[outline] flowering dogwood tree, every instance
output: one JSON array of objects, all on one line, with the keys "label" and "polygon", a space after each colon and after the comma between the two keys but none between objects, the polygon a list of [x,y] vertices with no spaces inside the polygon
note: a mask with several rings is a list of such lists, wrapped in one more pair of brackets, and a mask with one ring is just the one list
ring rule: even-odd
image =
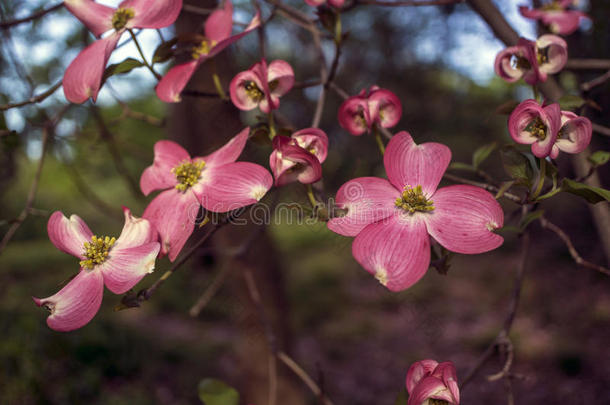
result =
[{"label": "flowering dogwood tree", "polygon": [[[601,325],[608,329],[608,268],[601,264],[610,260],[610,192],[603,186],[610,118],[607,94],[610,62],[591,48],[576,45],[595,41],[597,23],[607,24],[608,15],[598,17],[570,0],[497,5],[491,0],[386,0],[209,2],[204,5],[180,0],[126,0],[119,2],[68,0],[22,16],[2,12],[3,56],[20,81],[31,87],[29,97],[22,101],[6,90],[1,98],[3,150],[7,164],[14,166],[12,140],[26,150],[40,149],[26,196],[9,194],[22,210],[13,219],[5,209],[0,260],[46,229],[49,244],[79,259],[79,268],[56,266],[36,271],[56,272],[67,281],[58,287],[29,284],[15,305],[45,308],[50,340],[65,331],[78,336],[99,321],[95,314],[119,320],[126,329],[135,323],[143,334],[172,335],[197,323],[224,288],[237,292],[223,306],[237,305],[256,326],[238,372],[199,374],[200,385],[191,387],[205,405],[385,403],[431,405],[488,402],[526,403],[559,402],[562,394],[529,395],[528,379],[549,380],[546,368],[520,362],[528,329],[514,325],[539,313],[521,302],[528,297],[526,267],[546,268],[565,256],[570,263],[545,277],[597,277],[594,282],[605,287],[595,304]],[[364,16],[378,8],[409,13],[416,9],[437,9],[482,21],[502,45],[493,58],[482,56],[476,61],[497,75],[485,84],[497,105],[485,103],[469,113],[471,122],[487,130],[486,121],[495,120],[494,133],[469,134],[458,142],[450,137],[463,131],[452,115],[478,91],[451,90],[462,99],[452,104],[429,93],[404,92],[403,85],[427,80],[424,74],[392,80],[381,51],[397,46],[405,39],[389,30],[384,41],[368,34]],[[298,336],[298,351],[291,347],[289,307],[283,282],[287,278],[303,308],[322,297],[330,302],[314,318],[330,324],[337,321],[336,306],[348,306],[337,328],[358,328],[360,312],[371,311],[385,329],[384,339],[355,333],[378,358],[390,358],[400,369],[352,365],[346,368],[379,389],[372,400],[359,392],[355,377],[336,371],[332,358],[320,361],[326,340]],[[33,65],[11,49],[21,26],[47,21],[54,25],[81,23],[85,46],[48,75],[56,85],[32,80]],[[346,277],[361,277],[308,292],[293,272],[275,271],[280,253],[268,243],[269,234],[283,229],[278,246],[300,231],[281,223],[285,211],[290,222],[316,233],[284,258],[287,268],[326,248],[321,262]],[[156,322],[147,311],[172,290],[194,318],[177,326],[168,320]],[[416,314],[407,322],[357,301],[337,302],[349,287]],[[114,167],[115,176],[106,172],[97,179],[120,178],[132,195],[125,197],[116,188],[82,180],[83,169],[100,161]],[[131,120],[165,129],[160,137],[143,131],[142,144],[134,144],[114,132]],[[222,262],[194,301],[186,291],[194,286],[205,259]],[[474,350],[462,344],[477,326],[461,319],[481,317],[494,325]],[[49,158],[66,166],[79,194],[72,195],[61,187],[64,175],[44,176]],[[544,290],[544,301],[557,302],[588,299],[588,292],[560,291]],[[461,344],[431,346],[424,340],[442,333],[454,334]],[[521,35],[510,25],[515,18],[536,21],[536,31]],[[534,348],[561,339],[530,330]],[[473,286],[473,273],[492,277],[496,289]],[[454,58],[470,58],[478,45],[472,41],[454,51]],[[122,208],[125,223],[120,234],[106,225]],[[377,51],[366,69],[353,62],[359,52]],[[93,233],[81,217],[114,231],[113,237]],[[101,305],[105,286],[115,295],[114,313]],[[451,122],[444,137],[435,134],[436,119]],[[437,308],[455,323],[442,325],[428,308]],[[562,228],[560,218],[566,216],[588,229]],[[139,108],[127,95],[135,90],[150,106]],[[393,15],[377,14],[372,23],[389,26]],[[17,392],[8,401],[31,403],[33,397]],[[398,353],[384,343],[408,337]],[[222,344],[237,347],[237,336],[222,334]],[[177,403],[161,389],[156,395],[160,403]],[[563,382],[548,384],[559,391],[578,390]],[[581,398],[610,399],[593,389]],[[429,104],[433,114],[419,115],[413,112]],[[85,133],[91,126],[98,135],[88,144]],[[11,128],[20,118],[29,124],[18,131]],[[9,283],[25,285],[17,270]],[[502,310],[495,298],[509,300],[508,310]],[[571,347],[583,344],[565,337],[561,343]],[[88,204],[96,208],[86,216],[78,211]],[[180,285],[174,275],[189,263],[180,273],[187,281]],[[348,347],[351,338],[346,331],[339,340]],[[438,74],[434,85],[452,81]],[[58,199],[42,193],[44,189],[57,191]],[[550,240],[562,242],[559,248],[549,249]],[[98,145],[107,145],[108,155],[101,155]],[[121,111],[117,117],[107,116],[114,107]],[[9,79],[0,82],[3,89],[12,87]],[[44,323],[41,314],[35,313],[36,325]],[[147,77],[139,84],[129,79]],[[206,347],[206,335],[197,342]],[[148,359],[138,358],[144,369]]]}]

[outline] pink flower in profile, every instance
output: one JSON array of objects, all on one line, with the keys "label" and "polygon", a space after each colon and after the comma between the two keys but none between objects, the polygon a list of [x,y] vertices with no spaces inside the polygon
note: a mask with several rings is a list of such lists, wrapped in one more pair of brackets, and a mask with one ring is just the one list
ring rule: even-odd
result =
[{"label": "pink flower in profile", "polygon": [[546,34],[540,37],[534,42],[521,37],[516,46],[509,47],[498,53],[495,60],[495,73],[507,82],[514,82],[522,78],[530,85],[534,85],[539,82],[545,82],[549,74],[553,74],[562,70],[566,63],[568,57],[567,44],[561,37]]},{"label": "pink flower in profile", "polygon": [[338,115],[339,122],[341,126],[353,135],[360,135],[367,131],[371,131],[375,124],[385,128],[390,128],[398,123],[402,114],[402,107],[400,101],[396,95],[390,91],[376,86],[369,87],[368,93],[364,88],[358,95],[351,97],[344,101],[340,107]]},{"label": "pink flower in profile", "polygon": [[244,147],[248,138],[249,128],[245,128],[221,148],[206,156],[191,158],[187,151],[175,142],[163,140],[156,143],[154,147],[154,163],[143,171],[140,181],[141,190],[146,195],[155,190],[164,190],[152,200],[142,216],[151,221],[158,231],[161,241],[161,254],[167,254],[173,262],[194,230],[195,220],[200,206],[211,212],[223,213],[255,203],[261,199],[271,187],[273,180],[269,172],[261,166],[250,162],[236,162]]},{"label": "pink flower in profile", "polygon": [[406,386],[409,396],[408,405],[420,405],[437,404],[436,400],[448,405],[459,405],[460,397],[455,366],[450,362],[439,363],[434,360],[423,360],[413,364],[408,371],[406,379]]},{"label": "pink flower in profile", "polygon": [[451,152],[445,145],[434,143],[415,144],[410,135],[404,131],[395,135],[388,144],[383,160],[389,180],[373,177],[356,178],[345,183],[337,192],[336,205],[348,212],[345,216],[331,219],[328,223],[329,229],[344,236],[356,236],[352,246],[352,252],[356,260],[385,286],[392,291],[401,291],[413,285],[426,273],[430,262],[430,236],[447,249],[456,253],[477,254],[492,250],[503,244],[503,238],[492,231],[503,226],[503,211],[491,194],[481,188],[467,185],[455,185],[436,189],[451,159]]},{"label": "pink flower in profile", "polygon": [[[72,103],[82,103],[91,97],[95,102],[97,97],[106,65],[121,36],[127,29],[136,28],[162,28],[173,24],[179,14],[182,7],[182,0],[124,0],[116,9],[102,5],[91,0],[66,0],[63,5],[84,24],[98,39],[79,53],[66,70],[63,80],[64,96]],[[101,38],[103,33],[113,30],[108,36]]]},{"label": "pink flower in profile", "polygon": [[328,4],[328,5],[338,9],[342,7],[345,2],[345,0],[305,0],[305,2],[309,5],[314,7],[318,7],[324,4]]},{"label": "pink flower in profile", "polygon": [[202,63],[216,55],[230,45],[256,29],[261,23],[258,11],[243,32],[235,35],[231,35],[233,23],[233,8],[231,0],[225,0],[223,9],[219,9],[213,12],[208,18],[205,23],[204,30],[204,36],[197,36],[197,41],[196,45],[192,50],[191,59],[187,62],[179,64],[171,68],[161,80],[156,87],[157,96],[163,101],[168,102],[177,102],[181,101],[180,94],[186,86],[191,77],[196,70]]},{"label": "pink flower in profile", "polygon": [[514,141],[521,144],[531,144],[532,153],[539,158],[544,158],[550,155],[557,138],[558,132],[561,127],[561,113],[559,104],[554,103],[547,106],[541,106],[533,99],[522,101],[509,116],[508,124],[509,132]]},{"label": "pink flower in profile", "polygon": [[263,113],[268,113],[272,110],[279,108],[280,101],[279,98],[288,92],[292,87],[294,83],[294,73],[292,67],[286,62],[282,60],[276,60],[267,65],[266,61],[264,60],[255,64],[247,70],[239,73],[234,77],[230,84],[230,91],[231,99],[235,106],[241,110],[247,111],[259,107]]},{"label": "pink flower in profile", "polygon": [[520,6],[519,10],[522,16],[529,19],[539,20],[545,25],[554,33],[562,35],[569,35],[576,31],[579,27],[581,18],[588,18],[588,15],[580,11],[567,9],[574,4],[574,0],[555,0],[546,4],[539,8],[531,8],[527,6]]},{"label": "pink flower in profile", "polygon": [[585,117],[581,117],[574,113],[569,111],[561,111],[561,127],[558,132],[556,139],[549,156],[554,159],[558,156],[559,151],[572,154],[576,154],[582,152],[590,143],[592,135],[592,125],[590,120]]},{"label": "pink flower in profile", "polygon": [[328,147],[328,139],[326,134],[322,130],[315,128],[308,128],[293,133],[290,137],[277,135],[273,140],[273,145],[274,149],[270,156],[270,166],[275,178],[275,185],[280,186],[294,181],[298,181],[304,184],[310,184],[319,180],[322,175],[321,163],[326,159]]},{"label": "pink flower in profile", "polygon": [[129,209],[124,208],[125,224],[119,238],[99,237],[94,235],[83,220],[76,215],[67,218],[59,211],[53,212],[48,223],[48,232],[51,242],[59,249],[80,259],[80,272],[57,293],[47,298],[33,298],[37,305],[46,307],[51,313],[47,319],[48,327],[58,331],[68,331],[80,328],[86,324],[95,316],[101,304],[104,285],[115,294],[122,294],[134,287],[145,275],[152,272],[160,246],[157,240],[157,233],[147,219],[133,217]]}]

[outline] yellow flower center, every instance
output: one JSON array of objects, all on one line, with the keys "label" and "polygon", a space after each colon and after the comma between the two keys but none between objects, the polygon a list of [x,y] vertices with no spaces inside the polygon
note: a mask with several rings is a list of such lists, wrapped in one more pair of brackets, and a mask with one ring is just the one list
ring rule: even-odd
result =
[{"label": "yellow flower center", "polygon": [[195,162],[185,161],[178,166],[174,167],[171,171],[175,174],[178,184],[174,187],[183,192],[195,185],[200,178],[201,177],[201,173],[205,165],[204,161],[200,160]]},{"label": "yellow flower center", "polygon": [[124,28],[129,20],[135,17],[135,11],[131,8],[118,8],[115,12],[112,18],[112,25],[115,30],[118,31]]},{"label": "yellow flower center", "polygon": [[251,81],[247,81],[246,83],[245,81],[244,87],[246,91],[247,96],[255,102],[258,102],[263,99],[264,93],[258,87],[255,82]]},{"label": "yellow flower center", "polygon": [[563,11],[564,9],[565,8],[560,5],[560,2],[556,1],[553,1],[552,3],[546,4],[541,7],[541,10],[546,11]]},{"label": "yellow flower center", "polygon": [[211,40],[213,41],[206,39],[208,38],[204,38],[197,46],[193,47],[192,53],[191,55],[194,60],[198,59],[202,56],[208,55],[211,50],[216,44],[218,42]]},{"label": "yellow flower center", "polygon": [[540,140],[544,140],[547,135],[547,127],[541,119],[540,117],[536,117],[536,119],[531,122],[526,126],[525,131],[529,132]]},{"label": "yellow flower center", "polygon": [[414,188],[410,186],[405,186],[404,190],[399,198],[396,199],[395,204],[398,207],[411,214],[415,213],[416,211],[427,212],[434,210],[433,201],[426,198],[423,193],[421,185],[419,185]]},{"label": "yellow flower center", "polygon": [[97,265],[103,263],[108,258],[109,252],[116,241],[115,237],[110,238],[109,236],[98,237],[94,235],[91,238],[91,242],[85,242],[83,255],[88,259],[79,261],[81,267],[91,270]]}]

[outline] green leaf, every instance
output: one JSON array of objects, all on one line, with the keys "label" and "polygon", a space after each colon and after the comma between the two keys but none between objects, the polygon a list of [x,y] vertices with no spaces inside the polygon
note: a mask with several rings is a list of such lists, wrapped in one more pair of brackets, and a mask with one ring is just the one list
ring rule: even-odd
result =
[{"label": "green leaf", "polygon": [[475,150],[473,157],[473,163],[472,163],[475,168],[478,168],[481,163],[483,163],[496,148],[498,143],[493,142],[482,146]]},{"label": "green leaf", "polygon": [[535,220],[539,219],[544,214],[544,210],[538,210],[529,213],[521,220],[519,226],[521,230],[522,231],[526,229],[529,224]]},{"label": "green leaf", "polygon": [[171,40],[161,43],[157,48],[154,53],[152,61],[153,64],[157,63],[161,63],[167,61],[172,57],[174,53],[172,47],[178,42],[178,38],[172,38]]},{"label": "green leaf", "polygon": [[574,194],[582,197],[589,202],[594,204],[603,201],[610,201],[610,191],[602,188],[596,187],[591,186],[568,179],[564,179],[561,186],[562,191]]},{"label": "green leaf", "polygon": [[501,157],[504,168],[507,174],[519,184],[525,185],[529,187],[532,185],[535,173],[530,160],[527,156],[520,152],[514,146],[506,146],[501,149]]},{"label": "green leaf", "polygon": [[112,64],[108,66],[105,70],[104,75],[103,73],[102,83],[106,81],[110,77],[117,74],[123,74],[127,73],[136,68],[143,66],[145,66],[143,62],[132,58],[128,58],[117,64]]},{"label": "green leaf", "polygon": [[509,181],[503,182],[498,191],[496,195],[495,194],[495,199],[498,199],[502,197],[507,190],[515,184],[515,182],[516,181],[513,180]]},{"label": "green leaf", "polygon": [[454,162],[449,165],[449,169],[460,170],[475,171],[475,168],[468,164],[460,162]]},{"label": "green leaf", "polygon": [[559,103],[561,107],[562,110],[573,110],[579,108],[583,105],[585,104],[585,100],[582,98],[578,96],[574,95],[564,95],[559,99]]},{"label": "green leaf", "polygon": [[506,102],[497,107],[495,113],[501,115],[510,115],[515,108],[519,105],[519,101],[515,100],[510,100]]},{"label": "green leaf", "polygon": [[610,152],[606,151],[597,151],[592,154],[592,155],[588,157],[589,162],[595,167],[598,167],[603,165],[607,163],[610,159]]},{"label": "green leaf", "polygon": [[198,392],[200,400],[206,405],[239,405],[239,393],[233,388],[221,381],[216,379],[203,379],[198,386]]}]

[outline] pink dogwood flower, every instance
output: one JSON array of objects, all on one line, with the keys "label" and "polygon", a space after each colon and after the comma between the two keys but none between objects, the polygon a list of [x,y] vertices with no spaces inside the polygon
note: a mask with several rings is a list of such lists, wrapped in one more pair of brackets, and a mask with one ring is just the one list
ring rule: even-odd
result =
[{"label": "pink dogwood flower", "polygon": [[534,85],[539,82],[545,82],[549,74],[553,74],[562,70],[566,63],[568,57],[567,44],[561,37],[546,34],[540,37],[534,42],[521,37],[516,46],[509,47],[498,53],[495,60],[495,73],[507,82],[514,82],[522,78],[530,85]]},{"label": "pink dogwood flower", "polygon": [[562,35],[568,35],[573,33],[579,28],[580,18],[588,18],[588,15],[580,11],[567,9],[574,4],[574,0],[555,0],[545,4],[539,8],[531,8],[527,6],[520,6],[519,10],[522,16],[529,19],[539,20],[545,25],[554,33]]},{"label": "pink dogwood flower", "polygon": [[388,144],[383,160],[389,180],[373,177],[356,178],[345,183],[337,192],[336,205],[348,213],[344,216],[331,219],[328,223],[328,229],[345,236],[356,236],[352,248],[353,257],[391,291],[401,291],[413,285],[426,273],[430,262],[430,236],[447,249],[456,253],[477,254],[492,250],[503,244],[503,238],[492,231],[503,226],[503,211],[491,194],[481,188],[467,185],[455,185],[436,189],[451,159],[451,152],[447,146],[436,143],[415,144],[409,133],[403,131],[395,135]]},{"label": "pink dogwood flower", "polygon": [[[63,5],[84,24],[98,39],[79,53],[66,70],[63,80],[64,96],[72,103],[82,103],[91,97],[95,103],[100,88],[105,67],[122,34],[128,29],[137,28],[162,28],[173,24],[179,14],[182,7],[182,0],[123,0],[117,9],[97,3],[92,0],[66,0]],[[111,30],[110,34],[102,38],[102,34]]]},{"label": "pink dogwood flower", "polygon": [[309,5],[314,7],[318,7],[324,4],[328,4],[328,5],[338,9],[342,7],[345,2],[345,0],[305,0],[305,2]]},{"label": "pink dogwood flower", "polygon": [[205,23],[204,30],[204,36],[197,36],[197,41],[196,45],[192,50],[191,59],[187,62],[179,64],[171,68],[161,80],[156,87],[157,96],[163,101],[168,102],[177,102],[181,101],[180,94],[186,86],[191,77],[200,65],[207,60],[213,57],[230,45],[256,29],[261,24],[260,15],[258,11],[243,32],[235,35],[231,35],[233,23],[233,8],[231,0],[225,0],[223,9],[219,9],[213,12],[208,18]]},{"label": "pink dogwood flower", "polygon": [[154,147],[154,163],[143,171],[140,181],[141,190],[146,195],[155,190],[164,190],[152,200],[145,210],[143,217],[151,221],[158,230],[161,241],[161,255],[167,254],[173,262],[194,230],[195,220],[200,206],[211,212],[223,213],[255,203],[261,199],[272,186],[273,180],[269,172],[260,165],[248,162],[236,162],[244,147],[248,138],[249,128],[245,128],[221,148],[206,156],[191,158],[188,152],[175,142],[164,140],[157,142]]},{"label": "pink dogwood flower", "polygon": [[590,143],[592,135],[592,123],[587,117],[581,117],[574,113],[569,111],[561,111],[561,127],[558,132],[556,139],[549,156],[554,159],[558,156],[559,151],[572,154],[576,154],[582,152]]},{"label": "pink dogwood flower", "polygon": [[539,158],[544,158],[550,155],[556,140],[558,132],[561,126],[561,113],[559,105],[555,103],[547,106],[541,106],[533,99],[522,101],[509,116],[508,124],[509,132],[514,141],[521,144],[531,144],[532,153]]},{"label": "pink dogwood flower", "polygon": [[47,319],[48,327],[58,331],[70,331],[84,326],[95,316],[101,304],[104,284],[114,294],[122,294],[134,287],[145,275],[153,271],[156,258],[160,248],[156,231],[148,220],[132,216],[129,209],[124,208],[125,224],[119,237],[96,237],[80,217],[73,215],[68,219],[59,211],[53,212],[48,223],[48,232],[51,242],[59,249],[80,259],[80,272],[57,293],[47,298],[33,298],[37,305],[46,307],[51,313]]},{"label": "pink dogwood flower", "polygon": [[459,405],[460,397],[455,366],[450,362],[439,363],[434,360],[423,360],[413,364],[408,371],[406,379],[406,386],[409,396],[408,405],[429,405],[436,404]]},{"label": "pink dogwood flower", "polygon": [[293,87],[294,81],[294,73],[292,67],[286,62],[282,60],[276,60],[267,65],[266,61],[264,60],[255,64],[247,70],[239,73],[234,77],[230,84],[230,93],[231,99],[235,106],[241,110],[247,111],[259,107],[262,112],[267,114],[272,110],[279,108],[280,101],[279,98],[285,94]]},{"label": "pink dogwood flower", "polygon": [[275,185],[280,186],[294,181],[298,181],[304,184],[309,184],[314,183],[320,179],[322,175],[321,163],[326,159],[328,148],[328,139],[326,134],[322,130],[315,128],[308,128],[293,133],[290,137],[277,135],[273,140],[273,145],[274,149],[270,156],[269,163],[275,178]]},{"label": "pink dogwood flower", "polygon": [[358,95],[351,97],[344,101],[340,107],[338,115],[339,122],[341,126],[353,135],[361,135],[367,131],[371,131],[375,124],[385,128],[390,128],[398,123],[402,114],[402,107],[400,101],[396,95],[390,91],[376,86],[369,87],[368,93],[364,88]]}]

